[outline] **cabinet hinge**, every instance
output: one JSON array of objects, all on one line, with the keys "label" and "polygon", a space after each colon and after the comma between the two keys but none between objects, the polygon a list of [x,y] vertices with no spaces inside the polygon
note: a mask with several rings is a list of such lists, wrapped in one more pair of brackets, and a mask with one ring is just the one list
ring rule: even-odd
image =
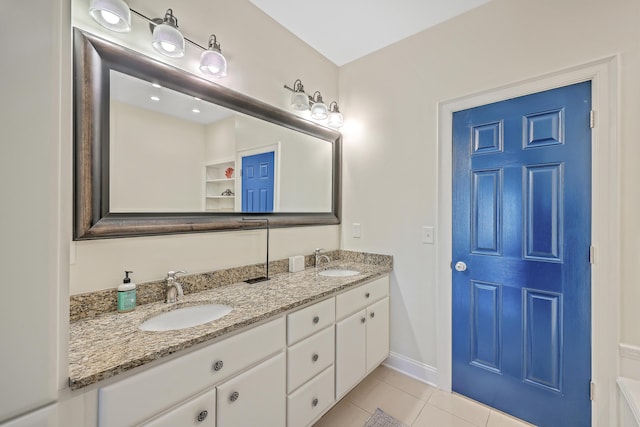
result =
[{"label": "cabinet hinge", "polygon": [[595,112],[594,110],[590,110],[589,119],[590,128],[593,129],[595,126]]},{"label": "cabinet hinge", "polygon": [[596,251],[594,246],[592,244],[589,248],[589,261],[591,265],[595,264],[595,258],[596,254],[595,253]]},{"label": "cabinet hinge", "polygon": [[593,401],[595,400],[595,390],[596,386],[594,382],[592,380],[590,383],[590,400]]}]

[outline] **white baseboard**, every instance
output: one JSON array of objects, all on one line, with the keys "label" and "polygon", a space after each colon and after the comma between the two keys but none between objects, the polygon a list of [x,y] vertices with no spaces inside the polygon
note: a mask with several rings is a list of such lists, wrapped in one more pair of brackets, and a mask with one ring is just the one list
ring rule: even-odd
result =
[{"label": "white baseboard", "polygon": [[433,367],[393,352],[390,352],[389,356],[383,363],[383,365],[400,372],[406,375],[428,384],[437,388],[437,369]]},{"label": "white baseboard", "polygon": [[620,368],[620,375],[623,377],[629,378],[640,381],[640,347],[628,344],[620,343],[619,346]]}]

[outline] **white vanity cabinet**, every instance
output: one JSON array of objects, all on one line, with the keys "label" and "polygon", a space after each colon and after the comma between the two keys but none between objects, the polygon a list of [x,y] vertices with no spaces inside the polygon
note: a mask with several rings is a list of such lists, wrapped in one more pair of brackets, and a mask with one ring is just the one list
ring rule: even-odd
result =
[{"label": "white vanity cabinet", "polygon": [[[285,347],[285,323],[284,316],[253,328],[134,375],[101,388],[98,393],[98,427],[120,427],[136,425],[146,422],[153,424],[155,419],[161,419],[164,411],[171,420],[182,414],[186,419],[173,425],[189,426],[194,421],[190,407],[193,397],[210,390],[237,374],[251,372],[251,367],[275,354],[282,353]],[[286,398],[283,385],[281,393],[282,402]],[[203,409],[208,411],[207,419],[215,418],[208,409]],[[284,371],[281,375],[284,383]]]},{"label": "white vanity cabinet", "polygon": [[144,426],[149,427],[223,427],[256,426],[301,427],[311,425],[389,355],[389,277],[385,276],[231,336],[103,386],[98,391],[98,427]]},{"label": "white vanity cabinet", "polygon": [[287,427],[303,427],[309,425],[318,418],[335,402],[334,387],[335,330],[334,326],[335,318],[335,299],[333,297],[297,311],[288,315],[287,322],[288,347],[287,352]]},{"label": "white vanity cabinet", "polygon": [[389,355],[389,280],[387,275],[359,287],[336,296],[336,358],[335,362],[336,392],[336,398],[340,399],[368,373],[382,362]]}]

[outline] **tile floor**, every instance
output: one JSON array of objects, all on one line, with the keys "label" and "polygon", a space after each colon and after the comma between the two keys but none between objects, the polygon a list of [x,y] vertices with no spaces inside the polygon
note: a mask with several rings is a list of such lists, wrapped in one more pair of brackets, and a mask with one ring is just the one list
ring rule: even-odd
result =
[{"label": "tile floor", "polygon": [[316,423],[313,427],[362,427],[378,407],[387,413],[411,427],[523,427],[531,425],[459,395],[446,393],[387,367],[381,366],[375,370],[360,384],[349,393]]}]

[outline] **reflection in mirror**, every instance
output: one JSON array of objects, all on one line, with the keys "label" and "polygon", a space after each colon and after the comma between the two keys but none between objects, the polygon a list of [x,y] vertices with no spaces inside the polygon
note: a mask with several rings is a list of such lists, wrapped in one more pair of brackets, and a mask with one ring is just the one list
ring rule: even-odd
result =
[{"label": "reflection in mirror", "polygon": [[117,71],[110,70],[110,212],[331,212],[332,145],[326,141],[246,115]]},{"label": "reflection in mirror", "polygon": [[[340,224],[341,136],[339,132],[319,125],[207,80],[76,29],[74,36],[74,240],[242,229],[247,228],[240,218],[254,213],[268,217],[271,227],[283,227]],[[165,98],[174,111],[165,110],[162,104]],[[152,87],[149,83],[158,83],[161,87]]]}]

